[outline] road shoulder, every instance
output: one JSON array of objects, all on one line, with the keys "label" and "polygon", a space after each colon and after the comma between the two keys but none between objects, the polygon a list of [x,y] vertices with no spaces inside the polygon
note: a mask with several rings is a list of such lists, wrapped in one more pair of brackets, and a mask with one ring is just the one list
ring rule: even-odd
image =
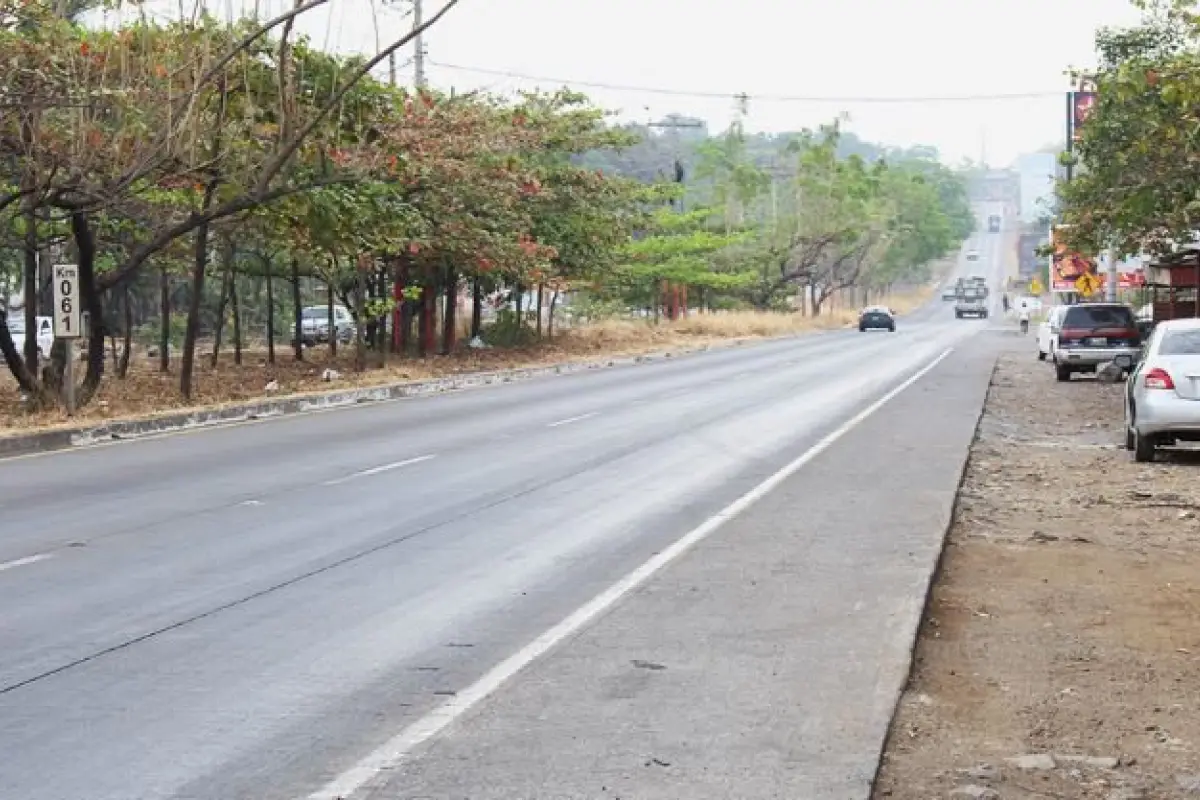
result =
[{"label": "road shoulder", "polygon": [[680,798],[866,798],[896,701],[908,673],[913,642],[988,383],[995,352],[994,338],[980,335],[762,499],[583,632],[536,663],[370,790],[371,798],[558,798],[597,797]]},{"label": "road shoulder", "polygon": [[1196,687],[1200,682],[1200,525],[1196,451],[1161,456],[1158,464],[1136,464],[1122,448],[1122,385],[1104,385],[1088,379],[1057,383],[1051,369],[1024,350],[1001,358],[971,458],[942,567],[923,626],[912,678],[896,717],[875,797],[881,800],[924,800],[935,797],[1143,800],[1200,796],[1200,716],[1196,712]]}]

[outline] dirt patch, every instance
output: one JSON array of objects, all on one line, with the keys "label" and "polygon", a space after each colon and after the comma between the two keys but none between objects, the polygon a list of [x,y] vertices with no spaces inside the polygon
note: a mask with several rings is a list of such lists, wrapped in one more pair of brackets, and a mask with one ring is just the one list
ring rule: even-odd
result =
[{"label": "dirt patch", "polygon": [[1121,446],[1121,387],[1083,379],[1057,384],[1051,370],[1024,353],[1004,357],[997,368],[936,585],[918,643],[911,681],[898,710],[874,797],[913,800],[944,797],[1156,799],[1200,797],[1200,455],[1184,452],[1152,465],[1135,465]]}]

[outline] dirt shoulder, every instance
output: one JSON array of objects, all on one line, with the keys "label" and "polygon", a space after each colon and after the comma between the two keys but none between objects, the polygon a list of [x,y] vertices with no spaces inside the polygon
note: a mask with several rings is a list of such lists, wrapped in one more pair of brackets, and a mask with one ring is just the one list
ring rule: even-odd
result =
[{"label": "dirt shoulder", "polygon": [[1154,465],[1136,465],[1121,448],[1121,388],[1083,379],[1062,385],[1024,349],[999,362],[960,496],[956,517],[918,643],[910,684],[900,703],[874,797],[913,800],[939,797],[1148,799],[1200,797],[1200,455],[1184,454]]}]

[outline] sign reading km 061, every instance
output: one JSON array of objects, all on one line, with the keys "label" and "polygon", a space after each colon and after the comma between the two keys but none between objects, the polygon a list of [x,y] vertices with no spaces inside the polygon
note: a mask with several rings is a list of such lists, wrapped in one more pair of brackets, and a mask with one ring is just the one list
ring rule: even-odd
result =
[{"label": "sign reading km 061", "polygon": [[81,337],[81,305],[79,295],[79,273],[77,265],[56,265],[53,270],[53,294],[54,310],[53,325],[55,338],[74,339]]}]

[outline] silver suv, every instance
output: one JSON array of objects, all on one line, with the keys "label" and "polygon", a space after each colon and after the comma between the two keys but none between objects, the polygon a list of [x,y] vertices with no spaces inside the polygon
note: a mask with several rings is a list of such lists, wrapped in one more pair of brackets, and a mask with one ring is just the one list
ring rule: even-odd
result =
[{"label": "silver suv", "polygon": [[1067,307],[1062,314],[1059,330],[1051,353],[1057,379],[1061,381],[1069,381],[1073,372],[1094,373],[1099,365],[1113,361],[1116,357],[1124,355],[1136,360],[1141,350],[1141,337],[1132,308],[1125,304],[1109,303],[1085,303]]},{"label": "silver suv", "polygon": [[[311,306],[302,308],[301,317],[301,335],[303,344],[310,347],[316,344],[328,343],[330,341],[329,308],[325,306]],[[355,324],[352,316],[346,306],[336,305],[333,308],[333,319],[338,341],[343,344],[351,341],[355,334]]]}]

